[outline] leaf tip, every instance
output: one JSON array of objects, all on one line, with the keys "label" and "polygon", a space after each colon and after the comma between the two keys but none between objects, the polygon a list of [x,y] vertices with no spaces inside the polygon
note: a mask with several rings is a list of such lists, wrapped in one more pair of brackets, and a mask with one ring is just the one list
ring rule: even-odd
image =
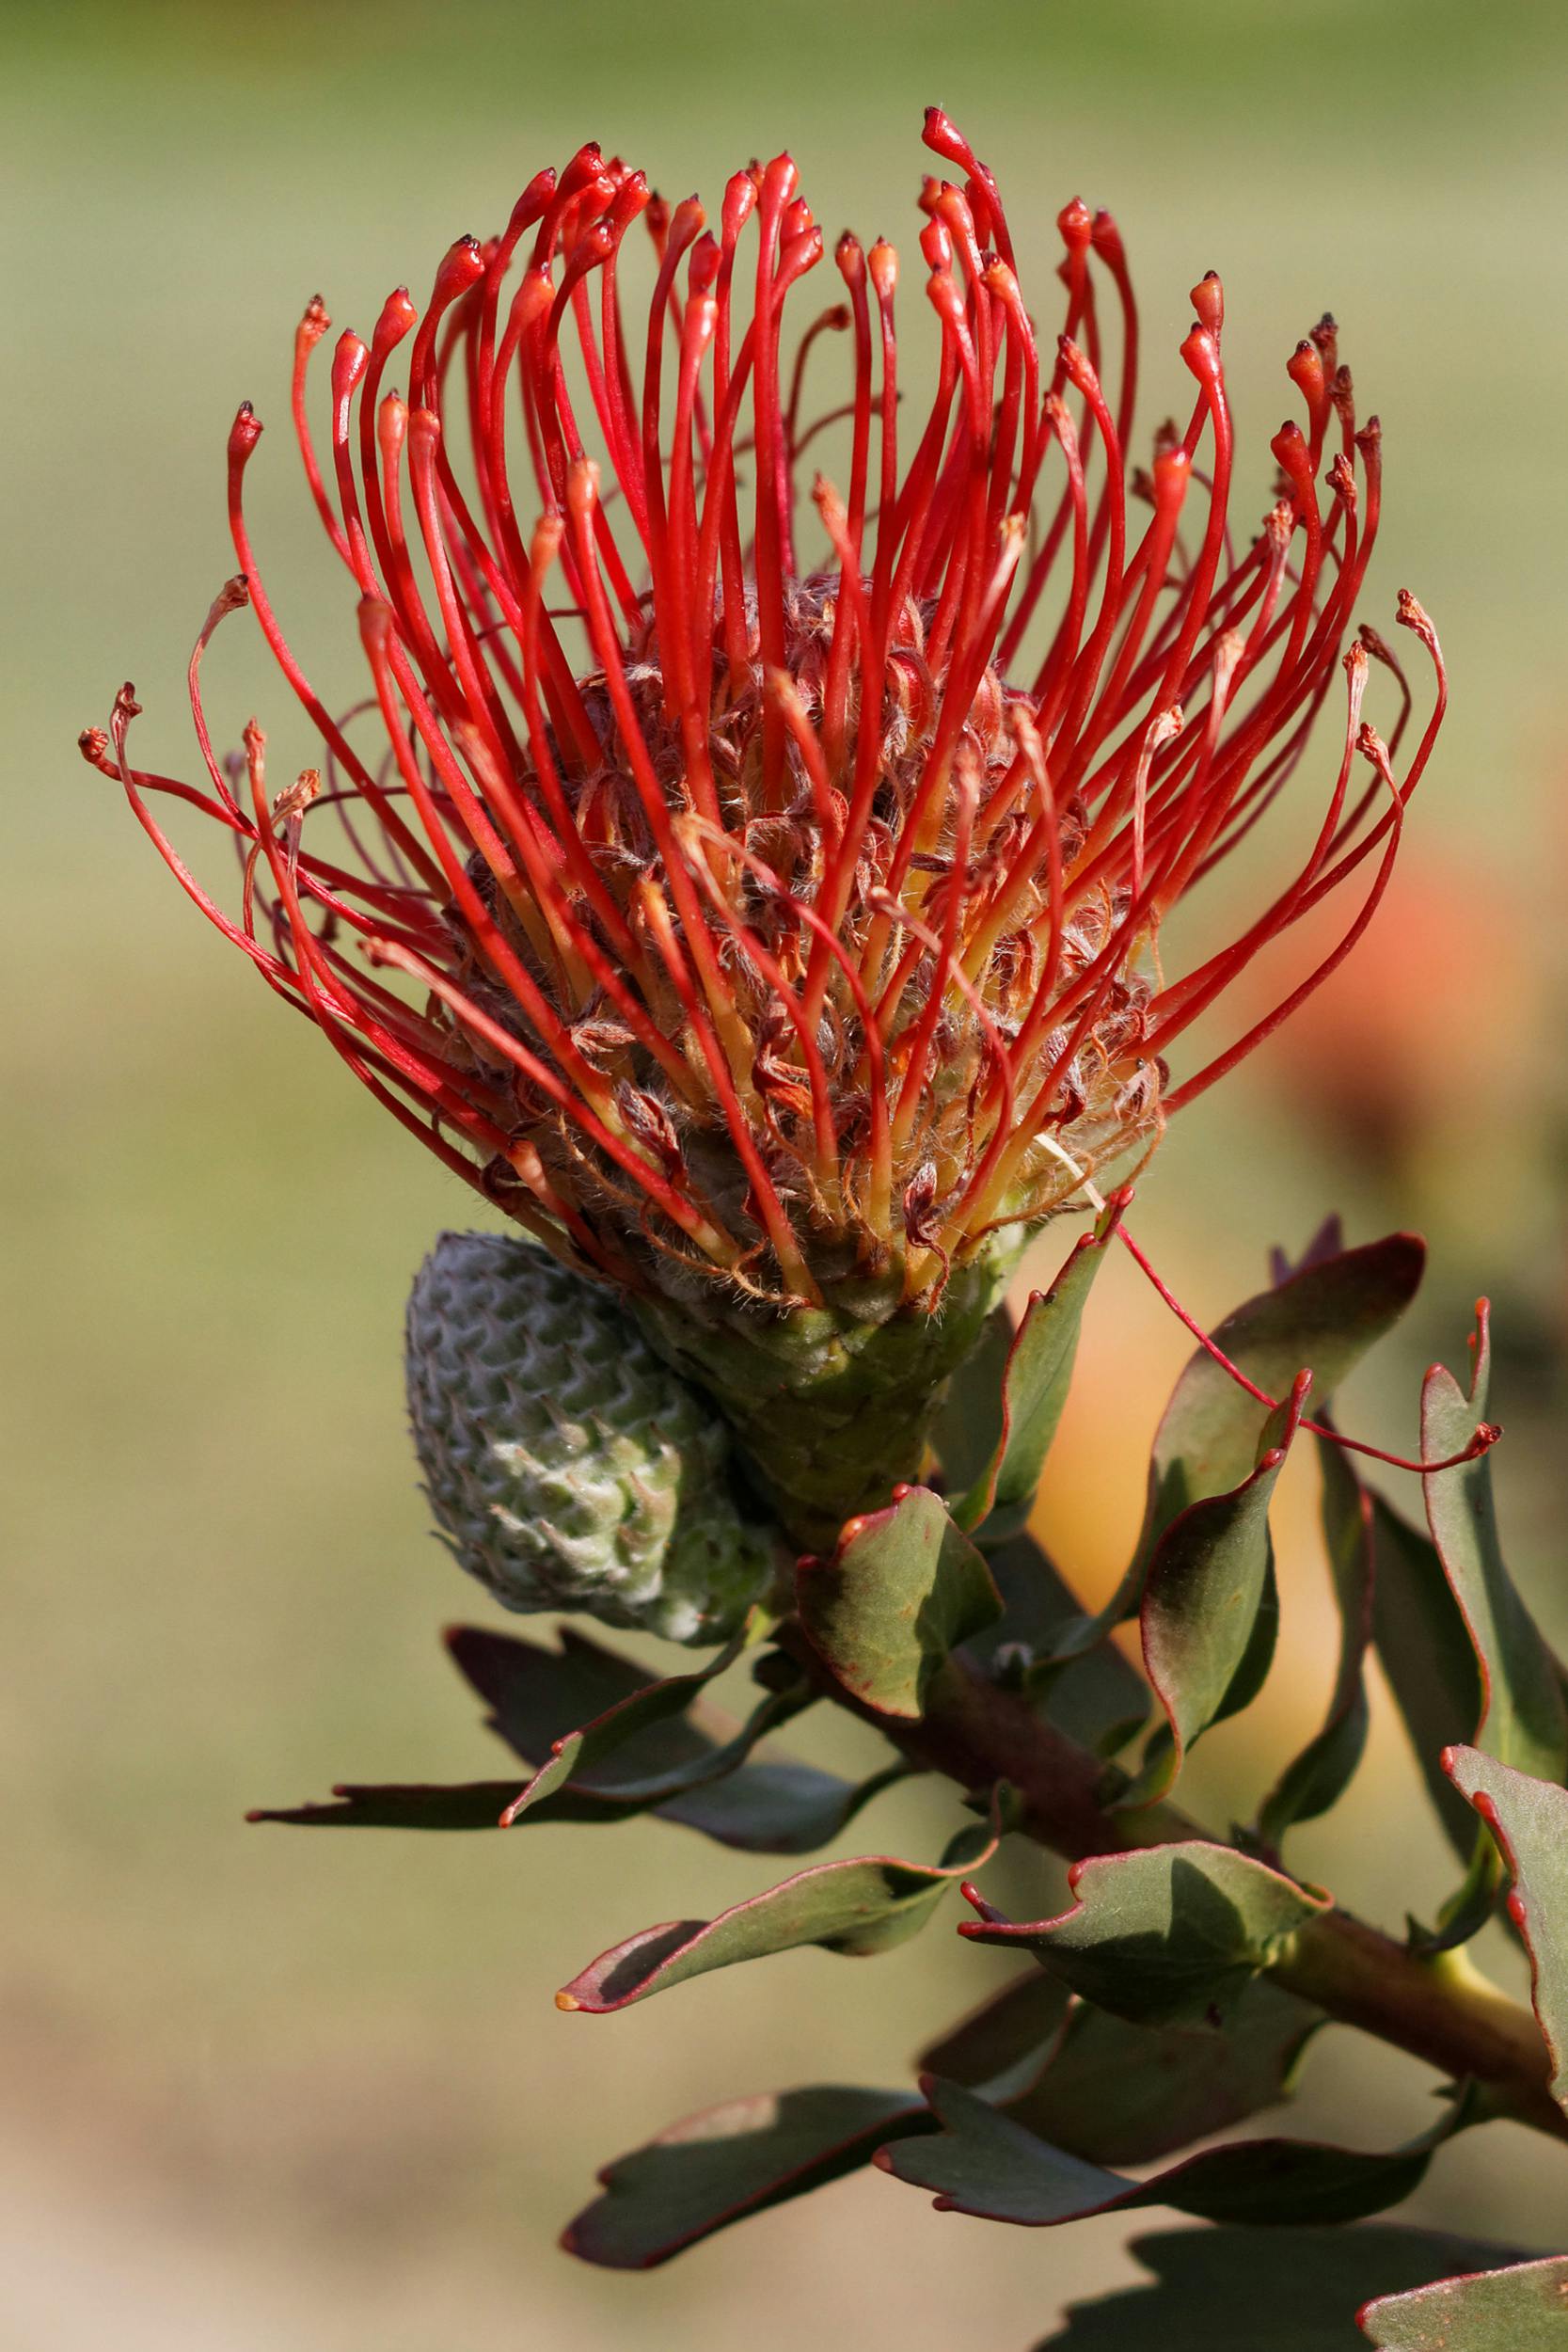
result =
[{"label": "leaf tip", "polygon": [[557,2009],[563,2012],[573,2012],[580,2010],[584,2005],[570,1990],[562,1989],[554,1994],[554,2002]]}]

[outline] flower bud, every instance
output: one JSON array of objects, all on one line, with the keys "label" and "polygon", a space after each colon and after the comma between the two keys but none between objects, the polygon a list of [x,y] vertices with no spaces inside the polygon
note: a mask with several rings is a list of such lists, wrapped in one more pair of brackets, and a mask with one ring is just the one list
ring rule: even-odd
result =
[{"label": "flower bud", "polygon": [[730,1475],[732,1442],[725,1422],[655,1355],[611,1295],[525,1241],[482,1232],[443,1234],[416,1277],[405,1319],[407,1400],[415,1442],[435,1516],[459,1563],[513,1611],[571,1610],[690,1645],[721,1642],[736,1629],[770,1572],[769,1537],[740,1512]]}]

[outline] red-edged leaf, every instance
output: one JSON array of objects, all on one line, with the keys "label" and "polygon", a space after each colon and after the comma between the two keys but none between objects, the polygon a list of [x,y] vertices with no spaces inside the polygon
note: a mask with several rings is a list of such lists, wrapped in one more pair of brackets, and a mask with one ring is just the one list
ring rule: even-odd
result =
[{"label": "red-edged leaf", "polygon": [[[1401,1316],[1419,1285],[1426,1246],[1414,1234],[1397,1233],[1360,1248],[1322,1257],[1315,1242],[1298,1270],[1227,1315],[1211,1336],[1225,1355],[1266,1393],[1282,1401],[1299,1370],[1311,1369],[1316,1397],[1325,1406],[1339,1383]],[[1188,1359],[1155,1435],[1144,1520],[1132,1564],[1105,1609],[1059,1639],[1057,1652],[1065,1656],[1092,1644],[1138,1609],[1149,1560],[1164,1530],[1196,1502],[1232,1491],[1249,1477],[1269,1412],[1201,1348]]]},{"label": "red-edged leaf", "polygon": [[[587,1724],[550,1742],[550,1758],[538,1770],[509,1810],[508,1820],[513,1822],[564,1789],[570,1781],[591,1781],[612,1757],[634,1741],[641,1745],[652,1732],[684,1716],[705,1687],[736,1661],[749,1638],[749,1627],[743,1627],[706,1666],[693,1672],[641,1685]],[[651,1804],[729,1768],[709,1741],[699,1746],[684,1744],[686,1759],[639,1778],[637,1788]]]},{"label": "red-edged leaf", "polygon": [[1236,2002],[1246,1983],[1274,1957],[1283,1940],[1329,1905],[1329,1898],[1228,1847],[1193,1840],[1079,1861],[1068,1873],[1074,1907],[1053,1919],[1012,1923],[968,1888],[964,1891],[980,1916],[959,1928],[967,1938],[1013,1949],[1027,1949],[1083,1997],[1134,2023],[1158,2026],[1208,2020]]},{"label": "red-edged leaf", "polygon": [[731,1774],[678,1795],[652,1808],[655,1818],[692,1829],[734,1850],[761,1853],[796,1854],[815,1851],[835,1839],[879,1793],[907,1773],[900,1760],[856,1785],[812,1766],[793,1762],[759,1760],[744,1765]]},{"label": "red-edged leaf", "polygon": [[988,1316],[974,1348],[951,1375],[931,1429],[930,1443],[940,1468],[942,1489],[952,1506],[952,1498],[966,1496],[973,1485],[983,1476],[1001,1440],[1003,1384],[1016,1332],[1011,1311],[1004,1301]]},{"label": "red-edged leaf", "polygon": [[1387,1678],[1430,1798],[1448,1836],[1462,1860],[1468,1862],[1476,1848],[1474,1819],[1443,1772],[1440,1756],[1447,1746],[1473,1740],[1483,1706],[1481,1675],[1465,1619],[1449,1585],[1438,1555],[1424,1530],[1414,1529],[1379,1496],[1373,1498],[1373,1623],[1379,1661]]},{"label": "red-edged leaf", "polygon": [[[556,1762],[533,1781],[519,1812],[515,1781],[447,1786],[343,1784],[333,1790],[335,1802],[255,1810],[248,1819],[296,1825],[461,1830],[552,1823],[613,1823],[645,1813],[694,1830],[736,1850],[803,1854],[830,1842],[906,1767],[894,1764],[857,1786],[810,1765],[767,1756],[747,1761],[755,1743],[797,1701],[790,1692],[766,1698],[740,1730],[723,1740],[692,1717],[693,1701],[730,1654],[697,1675],[675,1678],[673,1692],[570,1629],[562,1629],[559,1651],[484,1629],[459,1627],[447,1635],[449,1645],[465,1677],[491,1707],[488,1724],[529,1764],[543,1765],[554,1750]],[[602,1709],[583,1733],[573,1730],[577,1712]],[[563,1775],[561,1758],[575,1759]]]},{"label": "red-edged leaf", "polygon": [[1140,1774],[1119,1802],[1132,1806],[1149,1804],[1166,1793],[1179,1774],[1186,1751],[1207,1728],[1248,1704],[1267,1675],[1278,1619],[1268,1518],[1275,1486],[1305,1407],[1309,1373],[1295,1380],[1287,1403],[1265,1423],[1256,1467],[1235,1489],[1193,1502],[1164,1529],[1148,1565],[1139,1614],[1145,1668],[1166,1721],[1151,1741]]},{"label": "red-edged leaf", "polygon": [[[558,1741],[654,1684],[656,1678],[572,1625],[558,1629],[555,1646],[478,1626],[452,1626],[443,1637],[453,1664],[487,1708],[486,1724],[531,1768],[538,1768]],[[684,1717],[674,1717],[649,1734],[640,1759],[649,1772],[684,1763],[707,1743]]]},{"label": "red-edged leaf", "polygon": [[[640,1796],[620,1796],[614,1789],[568,1784],[523,1818],[528,1824],[609,1824],[642,1814],[694,1830],[736,1851],[789,1854],[808,1852],[832,1841],[878,1793],[905,1774],[907,1767],[897,1762],[857,1785],[801,1763],[760,1761],[740,1767],[728,1776],[651,1806]],[[370,1827],[439,1831],[492,1829],[507,1826],[515,1782],[483,1782],[452,1786],[341,1784],[333,1789],[333,1801],[250,1812],[246,1820],[316,1827]]]},{"label": "red-edged leaf", "polygon": [[1138,2026],[1069,1994],[1066,1986],[1037,1969],[1018,1981],[922,2056],[922,2070],[974,2090],[1038,2137],[1080,2158],[1106,2166],[1150,2162],[1245,2120],[1289,2097],[1306,2045],[1325,2020],[1321,2011],[1259,1978],[1243,1988],[1224,2030]]},{"label": "red-edged leaf", "polygon": [[1358,2314],[1362,2334],[1384,2352],[1560,2352],[1568,2339],[1568,2257],[1552,2257],[1497,2270],[1485,2271],[1437,2281],[1410,2293],[1378,2297]]},{"label": "red-edged leaf", "polygon": [[[321,1827],[374,1827],[438,1831],[496,1829],[516,1792],[515,1780],[443,1786],[410,1784],[337,1784],[330,1801],[310,1802],[293,1808],[255,1808],[245,1814],[246,1821]],[[601,1818],[602,1808],[594,1808],[587,1818]]]},{"label": "red-edged leaf", "polygon": [[[1419,1287],[1426,1248],[1416,1234],[1398,1233],[1328,1258],[1312,1258],[1280,1284],[1256,1295],[1225,1318],[1212,1336],[1220,1349],[1266,1392],[1281,1400],[1300,1368],[1312,1370],[1316,1396],[1325,1402],[1370,1347],[1396,1323]],[[1231,1488],[1248,1473],[1256,1458],[1267,1410],[1241,1388],[1201,1349],[1188,1360],[1155,1437],[1148,1513],[1140,1549],[1146,1556],[1162,1529],[1193,1501]]]},{"label": "red-edged leaf", "polygon": [[1446,1750],[1442,1762],[1450,1778],[1485,1823],[1514,1883],[1508,1899],[1510,1914],[1527,1947],[1530,1961],[1533,2005],[1544,2036],[1552,2066],[1551,2094],[1568,2110],[1568,1790],[1535,1778],[1467,1746]]},{"label": "red-edged leaf", "polygon": [[920,1931],[949,1887],[969,1869],[984,1866],[1000,1836],[1001,1799],[993,1806],[991,1826],[971,1824],[958,1834],[938,1866],[922,1866],[886,1855],[847,1859],[810,1868],[706,1921],[689,1919],[651,1927],[610,1948],[556,1995],[559,2008],[609,2014],[710,1970],[806,1946],[863,1957],[892,1948]]},{"label": "red-edged leaf", "polygon": [[989,1458],[952,1509],[956,1523],[973,1533],[984,1524],[987,1546],[1006,1540],[1023,1527],[1067,1400],[1085,1306],[1126,1202],[1118,1196],[1099,1217],[1092,1231],[1080,1234],[1065,1265],[1048,1290],[1032,1294],[1011,1343],[1002,1376],[998,1430]]},{"label": "red-edged leaf", "polygon": [[671,2126],[644,2147],[615,2160],[597,2176],[605,2192],[571,2222],[561,2240],[564,2249],[593,2265],[622,2269],[648,2269],[733,2223],[867,2166],[878,2147],[901,2135],[933,2129],[929,2110],[914,2092],[852,2087],[824,2086],[739,2098]]},{"label": "red-edged leaf", "polygon": [[1082,1605],[1032,1534],[1022,1533],[986,1555],[1005,1609],[1001,1619],[966,1644],[966,1654],[988,1675],[1007,1671],[1009,1651],[1037,1705],[1054,1725],[1095,1753],[1111,1756],[1142,1726],[1148,1713],[1150,1692],[1134,1666],[1109,1637],[1061,1663],[1052,1658],[1055,1639],[1065,1627],[1082,1622]]},{"label": "red-edged leaf", "polygon": [[1345,2228],[1203,2227],[1134,2237],[1128,2249],[1155,2279],[1090,2302],[1069,2305],[1065,2325],[1035,2348],[1037,2352],[1358,2352],[1354,2312],[1368,2298],[1416,2287],[1443,2270],[1476,2266],[1504,2257],[1508,2249],[1385,2223]]},{"label": "red-edged leaf", "polygon": [[1418,2187],[1437,2145],[1473,2119],[1465,2106],[1455,2106],[1427,2133],[1399,2150],[1373,2153],[1284,2138],[1232,2142],[1193,2156],[1142,2182],[1069,2155],[959,2086],[929,2078],[922,2085],[942,2130],[934,2137],[904,2141],[879,2151],[875,2162],[894,2176],[932,2192],[938,2208],[1023,2226],[1048,2227],[1114,2210],[1162,2204],[1214,2221],[1346,2222],[1386,2210]]},{"label": "red-edged leaf", "polygon": [[[1462,1466],[1427,1473],[1422,1481],[1430,1530],[1451,1590],[1465,1619],[1481,1670],[1483,1705],[1472,1743],[1517,1770],[1560,1785],[1568,1772],[1568,1710],[1558,1668],[1502,1560],[1492,1495],[1490,1457],[1485,1454]],[[1464,1450],[1488,1406],[1490,1353],[1488,1311],[1482,1300],[1471,1346],[1473,1377],[1467,1396],[1445,1367],[1433,1365],[1423,1385],[1421,1428],[1423,1459],[1444,1460]]]},{"label": "red-edged leaf", "polygon": [[1292,1823],[1329,1812],[1347,1788],[1360,1762],[1365,1747],[1370,1716],[1363,1670],[1372,1636],[1373,1574],[1371,1499],[1355,1475],[1341,1449],[1325,1440],[1319,1440],[1324,1533],[1340,1627],[1340,1648],[1336,1677],[1323,1726],[1287,1768],[1260,1809],[1258,1825],[1262,1841],[1276,1851]]},{"label": "red-edged leaf", "polygon": [[908,1720],[920,1716],[930,1683],[955,1647],[1001,1617],[1002,1601],[982,1555],[952,1520],[941,1498],[924,1486],[905,1489],[887,1509],[849,1521],[832,1560],[804,1558],[797,1574],[797,1599],[801,1623],[814,1646],[844,1689],[880,1712]]}]

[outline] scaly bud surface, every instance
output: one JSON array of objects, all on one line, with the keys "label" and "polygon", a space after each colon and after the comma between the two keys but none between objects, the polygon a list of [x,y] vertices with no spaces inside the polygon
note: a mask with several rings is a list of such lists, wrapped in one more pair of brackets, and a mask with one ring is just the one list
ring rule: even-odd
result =
[{"label": "scaly bud surface", "polygon": [[733,1447],[727,1427],[649,1348],[609,1291],[557,1263],[532,1242],[472,1232],[442,1235],[415,1279],[406,1315],[406,1378],[410,1422],[433,1511],[459,1563],[513,1611],[572,1610],[682,1643],[711,1644],[733,1633],[769,1576],[772,1550],[762,1528],[741,1516],[731,1481]]}]

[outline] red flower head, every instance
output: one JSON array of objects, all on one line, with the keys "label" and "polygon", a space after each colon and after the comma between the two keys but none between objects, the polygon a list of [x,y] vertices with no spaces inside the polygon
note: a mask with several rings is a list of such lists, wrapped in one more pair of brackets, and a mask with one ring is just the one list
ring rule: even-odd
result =
[{"label": "red flower head", "polygon": [[[837,299],[794,330],[826,246],[788,156],[736,173],[712,225],[695,198],[667,208],[638,173],[590,146],[526,189],[501,235],[451,246],[422,311],[399,289],[365,342],[350,331],[333,348],[330,439],[319,454],[307,421],[307,362],[330,324],[318,299],[296,333],[293,409],[312,497],[355,595],[373,698],[341,723],[323,706],[263,588],[242,501],[261,423],[245,405],[230,437],[230,512],[242,576],[220,596],[191,664],[192,700],[210,790],[132,770],[125,755],[130,689],[87,755],[115,774],[185,889],[406,1126],[562,1255],[640,1295],[763,1325],[801,1305],[880,1320],[996,1256],[994,1241],[1080,1200],[1085,1174],[1133,1151],[1260,1040],[1352,946],[1382,891],[1444,706],[1437,640],[1413,598],[1398,608],[1437,671],[1436,708],[1413,752],[1402,752],[1412,703],[1392,653],[1368,629],[1339,660],[1379,525],[1379,427],[1360,426],[1327,318],[1287,362],[1302,412],[1273,438],[1276,500],[1257,529],[1231,535],[1233,452],[1217,277],[1203,278],[1180,357],[1195,385],[1190,412],[1132,462],[1138,321],[1117,227],[1076,201],[1062,211],[1064,331],[1043,345],[1026,307],[997,183],[936,109],[925,142],[957,176],[925,181],[919,243],[940,364],[924,418],[899,405],[898,255],[845,234],[832,252]],[[1343,721],[1310,845],[1221,949],[1175,977],[1159,961],[1164,919],[1255,828],[1290,784],[1340,670]],[[214,758],[199,696],[199,659],[219,616],[247,602],[321,743],[320,763],[271,798],[258,727],[228,770]],[[1168,1053],[1264,946],[1359,875],[1340,946],[1229,1049],[1171,1084]],[[235,837],[245,878],[232,917],[187,872],[152,811],[170,793],[198,806]],[[1403,699],[1387,743],[1360,716],[1370,657],[1393,669]],[[828,342],[843,339],[842,382],[817,415],[807,398]],[[652,292],[629,316],[632,233],[652,234]],[[845,446],[838,485],[811,470],[824,426]]]}]

